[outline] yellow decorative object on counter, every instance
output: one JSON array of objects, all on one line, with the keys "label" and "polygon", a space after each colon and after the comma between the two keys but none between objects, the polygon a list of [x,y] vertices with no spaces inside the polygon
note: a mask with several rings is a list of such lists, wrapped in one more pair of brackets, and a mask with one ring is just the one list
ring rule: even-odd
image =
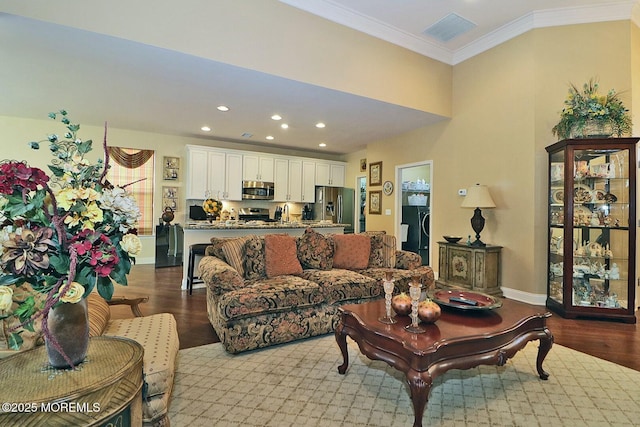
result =
[{"label": "yellow decorative object on counter", "polygon": [[214,217],[214,218],[219,216],[221,212],[222,207],[222,203],[219,201],[214,199],[208,198],[203,203],[203,210],[209,215]]}]

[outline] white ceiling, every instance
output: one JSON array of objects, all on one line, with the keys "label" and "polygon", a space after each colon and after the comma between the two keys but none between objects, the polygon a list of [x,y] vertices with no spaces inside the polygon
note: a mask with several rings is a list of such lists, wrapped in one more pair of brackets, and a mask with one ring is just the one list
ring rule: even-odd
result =
[{"label": "white ceiling", "polygon": [[[441,120],[438,116],[407,108],[236,67],[170,50],[5,13],[0,7],[0,115],[45,119],[49,111],[61,108],[69,109],[73,119],[83,124],[100,125],[105,121],[118,128],[203,138],[203,144],[210,140],[222,140],[285,148],[341,154],[360,150],[369,142],[390,137]],[[572,0],[477,0],[280,0],[283,2],[449,64],[457,63],[533,28],[544,26],[632,18],[632,8],[639,1]],[[452,12],[478,25],[474,29],[445,43],[439,42],[423,34],[424,30]],[[291,128],[283,131],[269,118],[275,111],[284,115]],[[227,113],[218,113],[214,107],[223,102],[233,109]],[[205,134],[198,129],[206,123],[214,129]],[[314,125],[318,120],[327,123],[326,129],[317,129]],[[264,139],[267,134],[275,136],[273,143]],[[320,142],[328,143],[325,149],[317,147]],[[244,132],[252,134],[250,138],[243,137]]]}]

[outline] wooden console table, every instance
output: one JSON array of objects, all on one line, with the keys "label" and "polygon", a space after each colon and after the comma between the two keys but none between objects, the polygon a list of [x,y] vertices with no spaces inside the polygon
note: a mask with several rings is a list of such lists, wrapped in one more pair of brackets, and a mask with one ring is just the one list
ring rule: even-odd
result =
[{"label": "wooden console table", "polygon": [[501,246],[470,246],[458,243],[439,242],[439,267],[437,285],[450,288],[461,288],[480,292],[496,296],[502,296],[501,283]]},{"label": "wooden console table", "polygon": [[57,370],[49,367],[44,345],[0,360],[0,376],[2,383],[0,390],[0,425],[7,426],[31,425],[54,426],[142,426],[142,403],[141,396],[142,386],[143,348],[139,343],[128,339],[112,337],[96,337],[90,339],[87,359],[74,370]]}]

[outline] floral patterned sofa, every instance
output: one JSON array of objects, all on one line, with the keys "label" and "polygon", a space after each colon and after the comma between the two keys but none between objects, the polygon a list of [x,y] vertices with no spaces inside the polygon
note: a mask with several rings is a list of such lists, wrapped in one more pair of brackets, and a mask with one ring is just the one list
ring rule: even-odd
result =
[{"label": "floral patterned sofa", "polygon": [[278,234],[259,236],[252,235],[239,238],[212,238],[211,243],[199,265],[199,272],[206,285],[208,318],[228,353],[237,353],[332,332],[338,321],[338,307],[343,304],[358,303],[384,297],[381,282],[387,272],[392,272],[397,291],[407,291],[412,277],[420,276],[423,286],[432,287],[434,283],[433,270],[428,266],[422,266],[419,254],[396,250],[396,237],[381,233],[373,234],[323,235],[308,228],[301,237]]}]

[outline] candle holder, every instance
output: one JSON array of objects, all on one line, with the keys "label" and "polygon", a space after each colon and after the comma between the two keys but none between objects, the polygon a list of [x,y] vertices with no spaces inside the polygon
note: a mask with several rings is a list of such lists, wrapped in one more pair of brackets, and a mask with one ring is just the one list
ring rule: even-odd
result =
[{"label": "candle holder", "polygon": [[394,281],[392,278],[392,273],[386,273],[385,278],[383,281],[383,287],[385,294],[385,307],[386,315],[378,319],[381,323],[386,324],[393,324],[397,322],[392,316],[392,311],[391,307],[393,290],[394,290]]},{"label": "candle holder", "polygon": [[415,333],[422,333],[426,330],[420,327],[419,328],[418,307],[419,301],[421,294],[421,284],[415,282],[410,284],[409,290],[410,298],[411,296],[412,311],[410,315],[412,321],[411,324],[406,326],[405,328],[408,332]]}]

